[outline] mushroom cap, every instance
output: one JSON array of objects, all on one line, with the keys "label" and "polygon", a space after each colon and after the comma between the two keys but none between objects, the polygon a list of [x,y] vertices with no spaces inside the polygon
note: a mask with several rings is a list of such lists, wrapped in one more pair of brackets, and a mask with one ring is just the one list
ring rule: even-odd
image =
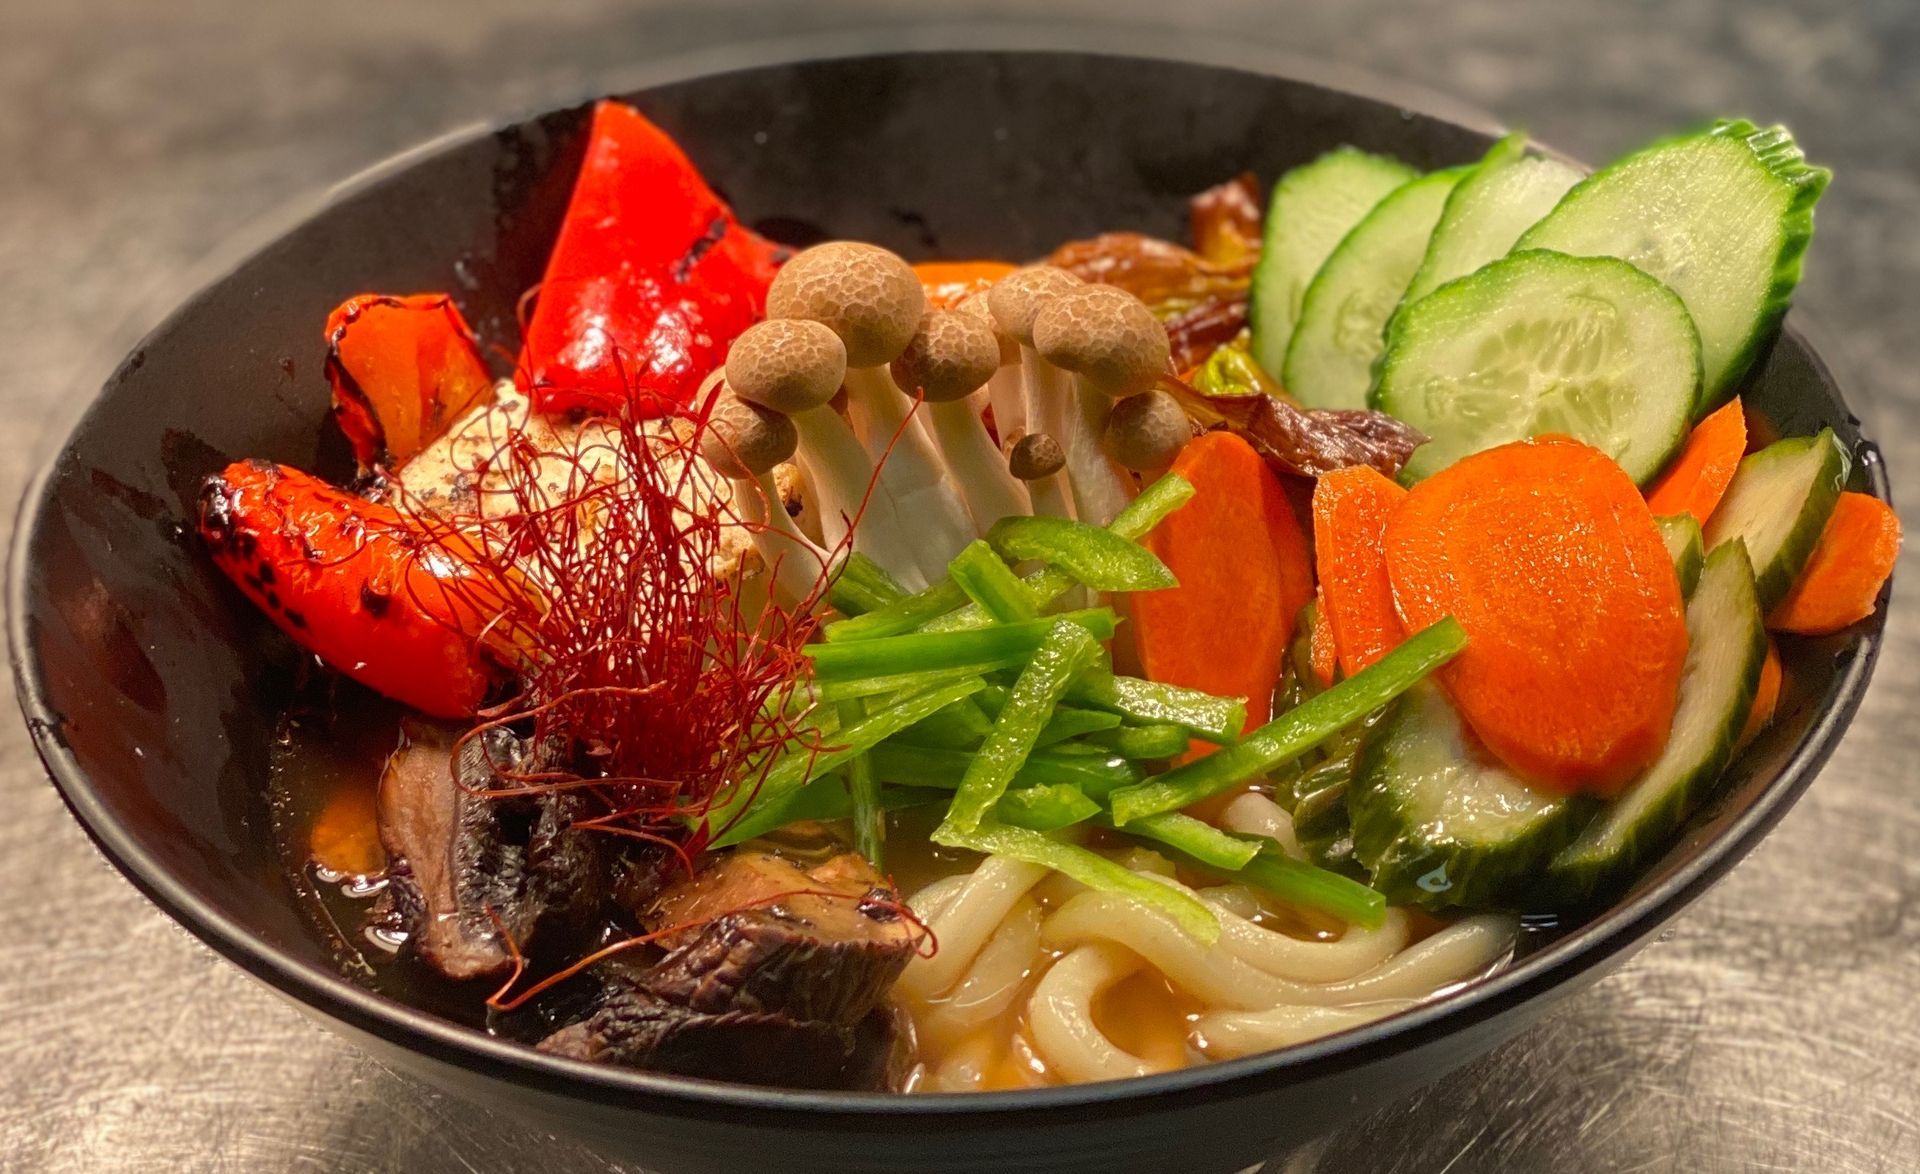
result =
[{"label": "mushroom cap", "polygon": [[948,402],[963,399],[984,385],[999,366],[1000,348],[992,328],[978,318],[954,309],[928,311],[906,349],[890,363],[890,372],[897,386],[910,395],[919,390],[929,402]]},{"label": "mushroom cap", "polygon": [[990,306],[990,289],[982,289],[966,296],[954,306],[956,311],[982,319],[993,330],[1000,349],[1000,366],[1006,366],[1019,362],[1019,342],[1002,329],[993,315]]},{"label": "mushroom cap", "polygon": [[1103,444],[1107,452],[1124,467],[1139,472],[1153,472],[1169,465],[1193,436],[1192,424],[1179,403],[1166,392],[1154,389],[1122,399],[1113,405],[1103,436]]},{"label": "mushroom cap", "polygon": [[925,290],[907,262],[889,250],[861,242],[835,241],[813,246],[795,255],[780,268],[766,294],[768,317],[806,319],[827,325],[844,343],[848,365],[856,369],[886,365],[903,350],[914,333],[925,307]]},{"label": "mushroom cap", "polygon": [[802,319],[771,318],[748,327],[733,341],[724,367],[727,386],[742,399],[788,415],[815,408],[830,401],[843,383],[848,365],[846,351],[837,333],[821,323]]},{"label": "mushroom cap", "polygon": [[798,432],[790,416],[742,399],[726,390],[716,398],[701,439],[701,454],[705,461],[724,476],[735,479],[757,477],[792,457],[798,445]]},{"label": "mushroom cap", "polygon": [[1009,470],[1015,478],[1024,481],[1038,480],[1058,472],[1065,465],[1065,454],[1060,444],[1051,436],[1045,433],[1028,433],[1016,441],[1009,453]]},{"label": "mushroom cap", "polygon": [[1047,301],[1036,314],[1033,327],[1033,346],[1046,361],[1079,375],[1085,385],[1118,399],[1150,389],[1154,380],[1168,369],[1171,348],[1165,327],[1138,298],[1113,286],[1089,285]]},{"label": "mushroom cap", "polygon": [[1033,345],[1035,318],[1041,306],[1054,298],[1085,286],[1081,279],[1066,270],[1047,265],[1034,265],[1017,270],[1000,279],[988,291],[990,310],[1000,329],[1020,344]]}]

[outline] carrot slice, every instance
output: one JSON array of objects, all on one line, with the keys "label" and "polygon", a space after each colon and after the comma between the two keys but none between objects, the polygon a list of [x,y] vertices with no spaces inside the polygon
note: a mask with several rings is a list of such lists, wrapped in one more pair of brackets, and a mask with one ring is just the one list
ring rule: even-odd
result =
[{"label": "carrot slice", "polygon": [[1322,475],[1315,485],[1312,502],[1313,530],[1320,589],[1342,670],[1350,677],[1374,662],[1405,638],[1396,611],[1381,543],[1390,513],[1406,497],[1406,490],[1368,466],[1353,466]]},{"label": "carrot slice", "polygon": [[1194,498],[1159,524],[1144,542],[1180,580],[1177,587],[1133,594],[1129,599],[1142,668],[1149,679],[1247,699],[1247,729],[1266,723],[1292,634],[1295,617],[1314,592],[1307,542],[1278,478],[1247,442],[1228,432],[1211,432],[1188,443],[1171,469],[1194,485]]},{"label": "carrot slice", "polygon": [[1657,517],[1690,513],[1703,527],[1726,491],[1747,445],[1747,423],[1742,404],[1736,397],[1703,419],[1693,430],[1678,456],[1670,463],[1646,494],[1650,508]]},{"label": "carrot slice", "polygon": [[1469,645],[1439,675],[1462,715],[1491,751],[1516,772],[1553,790],[1611,794],[1657,757],[1668,740],[1687,643],[1679,582],[1650,510],[1629,477],[1602,452],[1569,438],[1555,437],[1500,446],[1465,459],[1414,487],[1389,518],[1384,547],[1397,610],[1406,630],[1417,630],[1452,614],[1469,635]]},{"label": "carrot slice", "polygon": [[1900,521],[1889,504],[1867,494],[1842,492],[1799,578],[1767,619],[1769,629],[1807,635],[1822,635],[1835,632],[1871,615],[1879,594],[1895,566],[1902,538]]},{"label": "carrot slice", "polygon": [[1783,683],[1783,670],[1777,644],[1770,638],[1753,702],[1747,718],[1736,744],[1743,746],[1772,722],[1781,695]]},{"label": "carrot slice", "polygon": [[1330,686],[1334,680],[1338,666],[1338,659],[1334,633],[1323,592],[1314,613],[1310,639],[1310,661],[1313,675],[1322,687]]},{"label": "carrot slice", "polygon": [[991,260],[966,261],[926,261],[914,265],[913,269],[925,289],[930,306],[937,308],[950,308],[970,294],[987,288],[1017,267],[1009,263]]}]

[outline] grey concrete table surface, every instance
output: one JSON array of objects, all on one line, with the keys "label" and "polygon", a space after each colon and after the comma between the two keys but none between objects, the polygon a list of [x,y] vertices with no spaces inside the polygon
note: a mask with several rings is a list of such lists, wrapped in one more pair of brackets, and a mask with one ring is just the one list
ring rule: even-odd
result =
[{"label": "grey concrete table surface", "polygon": [[[476,118],[580,94],[639,58],[753,36],[967,14],[1201,27],[1418,83],[1480,104],[1577,155],[1599,159],[1669,128],[1725,111],[1787,121],[1839,176],[1825,202],[1796,321],[1811,323],[1886,452],[1897,486],[1920,461],[1920,7],[1911,0],[1702,0],[1513,4],[1484,0],[1275,4],[1261,0],[1128,0],[769,3],[717,0],[621,5],[605,0],[300,5],[229,0],[0,0],[0,499],[13,502],[70,404],[178,293],[181,276],[248,221],[409,144]],[[1635,961],[1512,1044],[1417,1097],[1384,1106],[1293,1167],[1339,1171],[1732,1170],[1899,1171],[1920,1169],[1920,788],[1920,726],[1910,711],[1920,670],[1920,613],[1900,600],[1872,695],[1825,775],[1757,853]],[[629,1169],[389,1074],[177,930],[101,861],[60,806],[11,718],[0,732],[0,1168],[25,1171],[588,1171]]]}]

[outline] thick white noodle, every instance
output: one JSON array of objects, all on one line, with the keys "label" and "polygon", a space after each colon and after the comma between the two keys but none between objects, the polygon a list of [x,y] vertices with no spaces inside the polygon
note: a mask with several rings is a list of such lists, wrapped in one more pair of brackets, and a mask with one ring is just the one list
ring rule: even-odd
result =
[{"label": "thick white noodle", "polygon": [[1220,812],[1219,823],[1224,829],[1242,834],[1264,836],[1277,840],[1288,855],[1298,859],[1306,858],[1296,836],[1290,815],[1270,798],[1254,792],[1249,792],[1235,799]]},{"label": "thick white noodle", "polygon": [[910,962],[897,985],[900,994],[923,1003],[952,988],[1011,909],[1049,871],[1043,867],[995,855],[985,860],[966,881],[965,886],[951,895],[938,914],[929,914],[912,902],[915,911],[934,933],[937,947],[933,957],[916,957]]},{"label": "thick white noodle", "polygon": [[919,1038],[932,1040],[936,1046],[950,1046],[968,1033],[1003,1013],[1020,993],[1029,975],[1038,967],[1042,957],[1039,944],[1042,910],[1030,897],[1022,896],[999,926],[958,983],[930,1007],[919,1023]]},{"label": "thick white noodle", "polygon": [[1141,967],[1141,959],[1114,945],[1095,943],[1076,948],[1053,965],[1041,979],[1029,1004],[1028,1023],[1034,1045],[1052,1072],[1069,1082],[1090,1082],[1146,1075],[1163,1069],[1116,1046],[1094,1023],[1091,1010],[1099,994]]},{"label": "thick white noodle", "polygon": [[1416,1005],[1409,999],[1342,1008],[1285,1005],[1262,1011],[1215,1011],[1202,1013],[1195,1021],[1194,1034],[1203,1042],[1205,1054],[1212,1059],[1229,1059],[1285,1047],[1358,1026]]},{"label": "thick white noodle", "polygon": [[[1224,917],[1222,940],[1209,948],[1183,932],[1169,916],[1128,898],[1108,893],[1091,892],[1078,896],[1054,913],[1043,926],[1043,944],[1059,950],[1102,940],[1121,944],[1144,957],[1184,990],[1213,1007],[1256,1010],[1283,1004],[1333,1006],[1384,999],[1419,997],[1484,970],[1509,951],[1518,928],[1516,919],[1496,914],[1466,919],[1412,948],[1390,955],[1373,968],[1338,981],[1300,981],[1275,975],[1243,960],[1230,940]],[[1331,943],[1299,943],[1303,949],[1339,949],[1347,940]],[[1374,934],[1393,933],[1384,926]]]}]

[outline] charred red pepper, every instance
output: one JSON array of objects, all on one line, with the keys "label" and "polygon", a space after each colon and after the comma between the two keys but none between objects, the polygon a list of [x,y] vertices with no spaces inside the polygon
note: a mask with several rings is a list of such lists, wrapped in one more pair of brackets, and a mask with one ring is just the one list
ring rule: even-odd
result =
[{"label": "charred red pepper", "polygon": [[448,294],[400,296],[360,294],[342,303],[328,316],[326,372],[332,387],[335,416],[364,470],[380,463],[395,469],[447,430],[467,409],[490,394],[492,379],[464,319]]},{"label": "charred red pepper", "polygon": [[643,413],[658,414],[689,402],[702,379],[720,364],[732,339],[762,314],[767,286],[784,251],[742,226],[669,136],[628,105],[605,100],[596,107],[587,153],[534,306],[517,377],[542,412],[613,411],[631,402]]},{"label": "charred red pepper", "polygon": [[199,529],[217,565],[288,635],[342,674],[427,714],[448,718],[472,716],[500,674],[473,634],[484,628],[490,592],[486,576],[414,530],[394,508],[357,498],[300,471],[264,460],[237,461],[206,481],[200,500]]}]

